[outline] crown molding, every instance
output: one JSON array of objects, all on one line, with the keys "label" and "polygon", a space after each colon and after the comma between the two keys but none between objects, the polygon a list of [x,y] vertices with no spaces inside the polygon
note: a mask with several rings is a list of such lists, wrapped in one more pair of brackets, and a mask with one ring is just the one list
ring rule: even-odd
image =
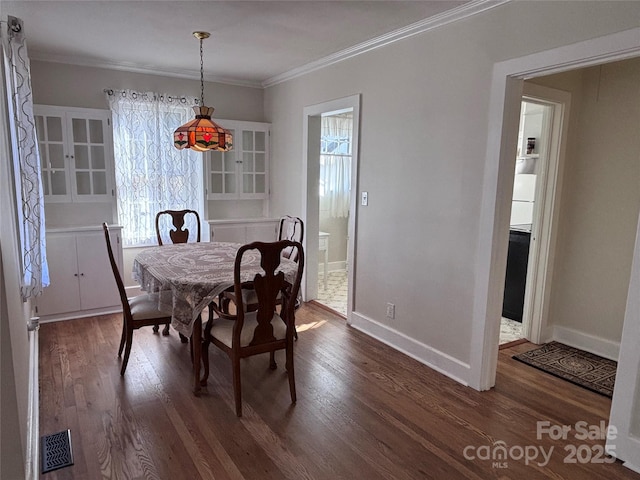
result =
[{"label": "crown molding", "polygon": [[513,0],[474,0],[458,7],[433,16],[386,34],[348,48],[302,66],[272,77],[262,82],[261,86],[265,88],[287,81],[325,67],[410,37],[472,16],[512,1]]},{"label": "crown molding", "polygon": [[[200,81],[200,70],[159,69],[148,65],[142,65],[123,62],[107,62],[95,60],[84,57],[62,55],[48,54],[30,49],[29,55],[32,60],[45,62],[65,64],[137,73],[196,80]],[[263,88],[261,82],[233,79],[205,74],[204,79],[208,82],[255,88]]]},{"label": "crown molding", "polygon": [[[209,82],[254,88],[266,88],[295,78],[356,56],[413,36],[472,16],[512,1],[513,0],[473,0],[465,4],[437,15],[422,20],[397,30],[356,45],[304,65],[274,76],[262,82],[236,79],[205,74],[204,79]],[[113,62],[96,60],[84,57],[50,54],[31,49],[29,55],[32,60],[45,62],[66,64],[152,75],[199,80],[201,72],[194,70],[161,69],[148,65],[143,65],[124,62]]]}]

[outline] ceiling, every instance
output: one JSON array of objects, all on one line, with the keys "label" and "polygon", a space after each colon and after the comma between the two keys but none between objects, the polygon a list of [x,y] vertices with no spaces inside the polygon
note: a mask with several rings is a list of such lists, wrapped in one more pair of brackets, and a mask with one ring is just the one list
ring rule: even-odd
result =
[{"label": "ceiling", "polygon": [[463,4],[483,3],[487,0],[433,0],[313,1],[309,0],[287,1],[196,1],[178,0],[168,1],[148,0],[132,1],[114,0],[108,1],[2,0],[2,16],[11,15],[22,18],[30,55],[32,59],[187,77],[199,78],[199,45],[192,32],[198,30],[208,31],[212,36],[203,43],[205,76],[207,80],[262,87],[288,72],[334,57],[338,54],[429,18],[441,16],[445,12],[458,11]]}]

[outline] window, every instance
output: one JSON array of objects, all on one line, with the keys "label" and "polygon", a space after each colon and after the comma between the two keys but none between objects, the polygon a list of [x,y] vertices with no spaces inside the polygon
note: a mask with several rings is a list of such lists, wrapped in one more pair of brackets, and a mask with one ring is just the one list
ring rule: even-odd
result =
[{"label": "window", "polygon": [[353,126],[352,113],[322,117],[321,124],[320,185],[320,195],[321,209],[327,212],[329,218],[343,218],[349,216],[350,188],[351,184],[352,130]]},{"label": "window", "polygon": [[115,91],[109,90],[107,94],[112,112],[118,215],[119,223],[123,225],[123,246],[150,245],[156,243],[155,216],[158,211],[169,209],[190,209],[202,211],[203,197],[203,165],[202,154],[191,150],[177,150],[173,145],[172,137],[174,129],[191,119],[192,114],[191,101],[183,98],[157,94],[151,92]]}]

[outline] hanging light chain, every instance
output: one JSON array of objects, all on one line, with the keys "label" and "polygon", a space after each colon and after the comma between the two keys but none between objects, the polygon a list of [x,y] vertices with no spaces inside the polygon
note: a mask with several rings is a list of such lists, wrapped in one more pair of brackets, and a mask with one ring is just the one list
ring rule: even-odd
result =
[{"label": "hanging light chain", "polygon": [[203,68],[203,37],[199,37],[200,45],[200,60],[201,92],[201,105],[199,106],[203,107],[204,105],[204,89]]}]

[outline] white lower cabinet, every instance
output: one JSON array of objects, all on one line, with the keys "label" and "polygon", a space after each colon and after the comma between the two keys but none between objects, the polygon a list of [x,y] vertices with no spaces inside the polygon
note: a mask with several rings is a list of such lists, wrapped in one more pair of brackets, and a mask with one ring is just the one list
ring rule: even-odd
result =
[{"label": "white lower cabinet", "polygon": [[222,242],[230,242],[246,244],[255,241],[259,241],[272,242],[276,240],[277,234],[278,219],[270,219],[263,218],[259,219],[227,220],[209,220],[210,232],[210,237],[211,241]]},{"label": "white lower cabinet", "polygon": [[[121,302],[108,257],[106,244],[102,227],[88,227],[80,229],[59,229],[47,231],[46,237],[50,282],[36,302],[38,313],[43,321],[73,318],[117,311],[121,309]],[[122,271],[122,263],[121,228],[117,226],[110,226],[110,237],[114,255],[120,271]]]}]

